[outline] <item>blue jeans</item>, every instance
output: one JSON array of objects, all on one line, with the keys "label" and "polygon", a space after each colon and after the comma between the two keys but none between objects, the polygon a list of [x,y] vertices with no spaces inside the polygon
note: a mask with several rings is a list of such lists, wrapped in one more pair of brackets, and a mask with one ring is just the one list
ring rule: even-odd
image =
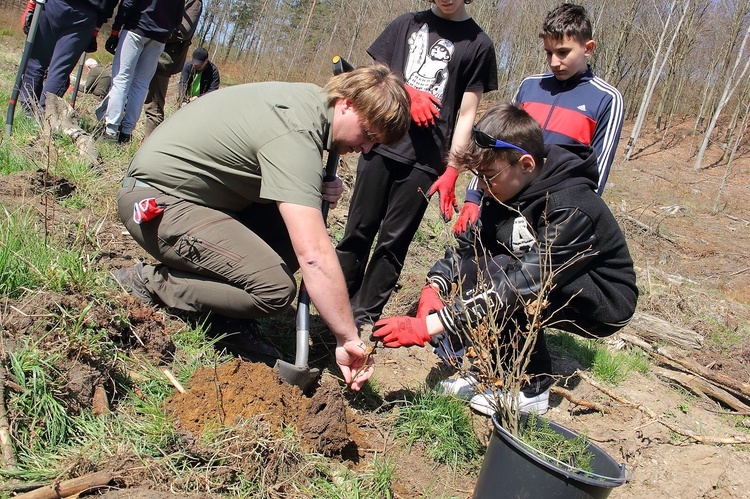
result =
[{"label": "blue jeans", "polygon": [[127,30],[123,30],[120,37],[113,63],[112,74],[112,85],[107,97],[100,106],[99,111],[106,109],[104,116],[107,134],[116,134],[120,132],[126,134],[131,134],[140,116],[150,82],[157,68],[158,59],[164,48],[165,44]]},{"label": "blue jeans", "polygon": [[27,112],[38,104],[44,109],[46,92],[62,97],[70,84],[69,76],[92,38],[97,19],[97,13],[93,7],[82,2],[68,3],[62,0],[47,0],[43,11],[40,15],[37,32],[22,81],[19,100]]}]

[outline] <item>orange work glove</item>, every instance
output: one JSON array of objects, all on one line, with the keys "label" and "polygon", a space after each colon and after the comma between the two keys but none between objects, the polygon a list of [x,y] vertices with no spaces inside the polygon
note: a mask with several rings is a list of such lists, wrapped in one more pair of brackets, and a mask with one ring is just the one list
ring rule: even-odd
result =
[{"label": "orange work glove", "polygon": [[465,232],[478,220],[479,212],[479,205],[470,201],[465,201],[460,213],[454,226],[453,231],[456,236],[459,236]]},{"label": "orange work glove", "polygon": [[444,306],[444,304],[435,288],[430,285],[426,285],[422,290],[420,297],[416,315],[417,318],[424,318],[432,312],[441,310]]},{"label": "orange work glove", "polygon": [[451,220],[454,212],[458,212],[458,209],[455,194],[455,186],[458,175],[456,167],[448,166],[443,174],[433,183],[428,192],[428,197],[430,197],[436,192],[438,192],[439,198],[439,206],[442,217],[447,222]]},{"label": "orange work glove", "polygon": [[403,85],[408,94],[411,102],[410,107],[410,111],[412,119],[418,126],[430,126],[434,124],[435,118],[439,117],[439,107],[441,104],[440,100],[430,93],[425,91],[415,89],[409,85]]},{"label": "orange work glove", "polygon": [[376,339],[382,341],[385,346],[392,348],[414,346],[422,346],[431,339],[427,331],[426,320],[422,318],[415,318],[404,316],[382,319],[376,322],[373,328],[372,336]]}]

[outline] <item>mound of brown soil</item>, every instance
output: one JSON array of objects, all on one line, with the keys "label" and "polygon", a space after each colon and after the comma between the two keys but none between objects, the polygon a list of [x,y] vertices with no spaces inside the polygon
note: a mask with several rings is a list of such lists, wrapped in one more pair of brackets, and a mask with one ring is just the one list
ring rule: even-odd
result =
[{"label": "mound of brown soil", "polygon": [[274,435],[279,435],[284,427],[295,427],[305,449],[329,456],[340,455],[345,449],[357,444],[352,441],[354,434],[359,435],[353,422],[353,416],[347,410],[341,389],[332,377],[324,377],[321,385],[310,399],[305,397],[299,388],[284,382],[274,370],[265,364],[245,362],[239,359],[213,368],[202,368],[195,372],[188,385],[186,393],[177,393],[167,400],[167,413],[176,418],[178,427],[196,437],[217,425],[232,426],[244,419],[256,418],[268,425]]}]

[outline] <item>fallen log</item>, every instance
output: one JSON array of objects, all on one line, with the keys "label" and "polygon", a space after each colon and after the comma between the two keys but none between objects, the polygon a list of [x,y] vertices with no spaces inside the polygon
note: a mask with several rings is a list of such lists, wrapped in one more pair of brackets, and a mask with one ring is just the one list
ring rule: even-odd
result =
[{"label": "fallen log", "polygon": [[739,412],[745,412],[750,411],[750,407],[726,391],[694,375],[682,372],[673,371],[657,366],[652,366],[651,369],[656,375],[679,384],[692,393],[698,396],[705,396],[721,403],[727,407]]},{"label": "fallen log", "polygon": [[651,343],[666,344],[679,347],[685,349],[701,349],[703,345],[703,337],[695,331],[675,325],[665,320],[652,315],[637,311],[624,331],[631,329],[635,332],[637,336]]},{"label": "fallen log", "polygon": [[662,347],[656,347],[634,336],[620,333],[620,337],[622,340],[639,347],[653,357],[667,364],[686,370],[720,386],[722,388],[746,399],[750,399],[750,385],[739,381],[722,374],[714,372],[706,368],[695,362],[680,356]]},{"label": "fallen log", "polygon": [[113,474],[108,471],[100,471],[65,481],[46,486],[15,496],[16,499],[57,499],[74,495],[79,494],[84,491],[88,491],[96,489],[106,485],[112,480]]}]

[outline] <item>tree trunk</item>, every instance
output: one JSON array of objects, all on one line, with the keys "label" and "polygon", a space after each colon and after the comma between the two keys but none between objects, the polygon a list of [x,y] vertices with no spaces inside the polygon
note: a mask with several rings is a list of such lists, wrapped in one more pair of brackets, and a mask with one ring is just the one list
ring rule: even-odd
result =
[{"label": "tree trunk", "polygon": [[[737,54],[733,68],[730,74],[727,78],[722,95],[716,108],[714,111],[713,116],[707,128],[701,145],[697,154],[693,169],[696,171],[700,169],[702,165],[703,158],[710,142],[710,137],[722,111],[735,91],[740,85],[750,66],[750,57],[744,54],[746,44],[750,35],[750,26],[749,24],[739,50]],[[742,59],[746,61],[740,72],[738,74],[738,68]]]}]

